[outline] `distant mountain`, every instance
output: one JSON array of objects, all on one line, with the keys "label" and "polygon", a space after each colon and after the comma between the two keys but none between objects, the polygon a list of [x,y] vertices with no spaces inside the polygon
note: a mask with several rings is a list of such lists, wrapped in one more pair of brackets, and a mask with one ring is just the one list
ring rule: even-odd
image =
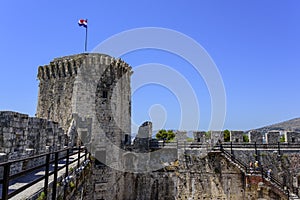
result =
[{"label": "distant mountain", "polygon": [[290,120],[278,123],[271,125],[266,126],[261,128],[255,129],[254,130],[265,133],[266,132],[274,130],[281,131],[295,131],[300,132],[300,118],[295,118]]}]

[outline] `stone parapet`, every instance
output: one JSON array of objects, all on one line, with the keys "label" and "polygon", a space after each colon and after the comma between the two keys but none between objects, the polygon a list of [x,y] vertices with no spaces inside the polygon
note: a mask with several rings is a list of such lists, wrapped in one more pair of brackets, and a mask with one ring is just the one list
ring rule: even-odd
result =
[{"label": "stone parapet", "polygon": [[138,133],[134,141],[134,147],[137,151],[142,152],[148,151],[150,146],[150,141],[152,137],[152,122],[146,121],[139,127]]},{"label": "stone parapet", "polygon": [[122,68],[124,71],[129,70],[131,70],[131,67],[125,62],[120,59],[116,59],[107,55],[94,53],[88,53],[84,54],[80,54],[71,56],[67,56],[59,58],[56,58],[47,65],[41,66],[38,69],[38,73],[37,77],[40,81],[45,80],[54,79],[58,79],[66,77],[75,76],[77,75],[78,71],[82,64],[87,64],[91,65],[95,64],[108,65],[113,65],[113,66]]},{"label": "stone parapet", "polygon": [[[27,115],[15,112],[7,111],[1,111],[0,114],[0,159],[2,162],[30,157],[51,151],[59,150],[63,148],[65,143],[65,135],[63,130],[59,127],[58,123],[53,122],[43,119],[32,117],[30,117]],[[16,163],[11,166],[11,174],[17,173],[21,171],[37,165],[43,162],[44,158],[40,158],[27,162],[27,161]],[[2,176],[1,172],[0,176]]]},{"label": "stone parapet", "polygon": [[211,142],[212,144],[216,144],[224,141],[224,132],[222,131],[213,131],[209,132],[211,133]]},{"label": "stone parapet", "polygon": [[250,143],[254,143],[256,142],[258,144],[262,144],[263,142],[263,136],[261,132],[255,131],[250,131],[249,134],[249,141]]},{"label": "stone parapet", "polygon": [[285,142],[293,144],[300,144],[300,132],[296,132],[288,131],[284,133],[285,138]]},{"label": "stone parapet", "polygon": [[230,131],[230,141],[234,143],[243,143],[243,136],[244,132],[242,131]]},{"label": "stone parapet", "polygon": [[270,131],[266,133],[266,143],[271,144],[277,144],[280,140],[280,132],[278,131]]},{"label": "stone parapet", "polygon": [[197,142],[203,143],[206,142],[206,132],[204,131],[194,131],[193,134],[194,141]]}]

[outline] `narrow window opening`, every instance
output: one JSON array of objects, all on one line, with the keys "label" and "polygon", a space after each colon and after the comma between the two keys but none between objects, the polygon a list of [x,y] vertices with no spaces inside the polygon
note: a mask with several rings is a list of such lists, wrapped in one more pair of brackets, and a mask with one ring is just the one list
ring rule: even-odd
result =
[{"label": "narrow window opening", "polygon": [[103,91],[102,94],[102,98],[107,98],[108,94],[108,92],[107,91]]}]

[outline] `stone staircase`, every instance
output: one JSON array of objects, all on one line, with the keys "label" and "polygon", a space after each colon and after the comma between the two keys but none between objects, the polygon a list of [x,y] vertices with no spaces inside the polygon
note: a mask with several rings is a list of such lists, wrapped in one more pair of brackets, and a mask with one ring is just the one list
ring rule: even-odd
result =
[{"label": "stone staircase", "polygon": [[[220,151],[223,156],[241,171],[247,176],[259,175],[262,176],[261,173],[250,173],[248,172],[246,164],[243,163],[234,157],[228,152],[225,150],[221,149]],[[261,177],[265,180],[263,181],[267,181],[270,186],[274,187],[282,192],[286,194],[286,191],[283,190],[283,187],[282,187],[277,183],[271,179],[271,180],[267,178]],[[300,197],[295,194],[291,193],[289,193],[289,200],[300,200]],[[266,174],[265,172],[262,173]],[[272,178],[275,180],[277,179]],[[214,151],[216,151],[215,149]]]},{"label": "stone staircase", "polygon": [[221,151],[221,155],[222,155],[235,166],[239,169],[246,175],[250,175],[245,168],[245,166],[240,163],[237,163],[235,158],[233,161],[231,154],[230,156],[228,152],[227,154],[225,150],[225,152],[223,151]]}]

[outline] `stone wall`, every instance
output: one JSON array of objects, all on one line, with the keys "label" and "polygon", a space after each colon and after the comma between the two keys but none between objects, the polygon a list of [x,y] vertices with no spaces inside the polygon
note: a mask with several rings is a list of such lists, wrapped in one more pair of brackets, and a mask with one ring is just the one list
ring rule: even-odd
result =
[{"label": "stone wall", "polygon": [[287,131],[289,132],[285,132],[284,137],[285,135],[285,142],[293,144],[300,144],[300,132],[291,132]]},{"label": "stone wall", "polygon": [[300,177],[300,155],[299,151],[295,150],[291,150],[287,151],[282,150],[280,155],[278,151],[270,150],[264,150],[260,149],[255,152],[255,150],[235,150],[233,151],[236,158],[243,162],[248,167],[250,162],[254,163],[257,160],[259,163],[259,167],[263,167],[266,172],[269,168],[272,170],[272,175],[281,182],[285,184],[291,188],[298,188],[300,193],[300,179],[297,178]]},{"label": "stone wall", "polygon": [[177,186],[177,190],[176,199],[244,199],[245,193],[244,179],[243,175],[236,166],[232,165],[231,163],[218,153],[210,153],[203,157],[199,157],[195,151],[186,151],[182,157],[179,157],[179,161]]},{"label": "stone wall", "polygon": [[186,141],[188,137],[187,134],[187,132],[185,131],[176,131],[175,134],[175,140],[180,141]]},{"label": "stone wall", "polygon": [[230,141],[232,141],[234,143],[242,143],[243,141],[243,136],[244,132],[242,131],[230,131]]},{"label": "stone wall", "polygon": [[206,132],[204,131],[194,131],[193,134],[194,141],[197,142],[204,143],[206,140]]},{"label": "stone wall", "polygon": [[[15,112],[7,111],[0,111],[0,145],[1,161],[5,161],[25,158],[31,156],[37,155],[51,151],[59,150],[64,148],[65,142],[65,135],[63,129],[59,127],[58,123],[53,122],[43,119],[32,117],[30,117],[27,115]],[[44,162],[44,158],[40,158],[30,162],[25,161],[21,163],[13,164],[11,167],[11,174],[14,174],[30,167],[35,166]]]},{"label": "stone wall", "polygon": [[254,143],[256,142],[258,144],[262,144],[263,142],[263,136],[261,132],[255,131],[250,131],[249,134],[249,141],[250,143]]},{"label": "stone wall", "polygon": [[223,142],[224,140],[224,132],[222,131],[211,131],[211,142],[212,144],[216,144],[220,142]]},{"label": "stone wall", "polygon": [[[198,156],[199,152],[192,150],[187,150],[184,154],[180,154],[177,160],[166,165],[162,169],[154,171],[150,173],[140,173],[120,172],[106,166],[101,166],[93,165],[92,174],[94,181],[90,181],[88,189],[84,195],[84,199],[129,200],[133,200],[137,199],[142,200],[168,200],[211,199],[230,199],[234,200],[247,199],[257,199],[262,198],[270,200],[273,199],[285,199],[279,191],[271,189],[271,185],[263,184],[261,178],[249,177],[243,174],[239,168],[224,157],[219,152],[210,153],[203,157]],[[117,175],[119,178],[117,182],[113,182],[113,176]]]},{"label": "stone wall", "polygon": [[73,88],[78,69],[82,63],[82,59],[83,55],[78,56],[70,57],[65,57],[61,59],[55,59],[48,65],[38,67],[38,73],[37,77],[39,80],[39,88],[37,109],[36,116],[39,118],[43,118],[51,120],[59,123],[66,132],[72,120],[72,102]]},{"label": "stone wall", "polygon": [[62,125],[63,129],[68,132],[71,145],[83,143],[95,159],[96,166],[93,170],[93,175],[90,181],[92,189],[96,194],[95,199],[100,199],[101,195],[112,197],[116,192],[123,179],[122,174],[118,170],[123,169],[122,154],[124,147],[130,143],[131,131],[131,94],[130,79],[132,72],[130,66],[120,59],[116,59],[107,55],[95,53],[87,53],[54,59],[50,64],[39,68],[38,72],[39,88],[37,116],[43,118],[55,121]]},{"label": "stone wall", "polygon": [[[131,67],[120,59],[116,59],[103,54],[89,53],[63,57],[55,59],[48,65],[39,68],[38,73],[38,78],[40,82],[39,89],[37,115],[39,117],[53,120],[61,124],[65,131],[69,130],[73,123],[75,123],[75,128],[80,140],[82,140],[94,156],[97,151],[106,151],[112,153],[111,148],[114,145],[120,147],[125,143],[126,135],[130,138],[131,118],[131,90],[130,85]],[[111,162],[117,162],[116,159],[111,157]]]},{"label": "stone wall", "polygon": [[134,148],[136,149],[140,152],[145,152],[149,151],[150,144],[150,140],[152,137],[152,122],[146,121],[148,122],[144,122],[139,128],[138,133],[134,141]]},{"label": "stone wall", "polygon": [[277,144],[280,140],[280,132],[276,131],[271,131],[267,133],[266,134],[266,143],[271,144]]}]

